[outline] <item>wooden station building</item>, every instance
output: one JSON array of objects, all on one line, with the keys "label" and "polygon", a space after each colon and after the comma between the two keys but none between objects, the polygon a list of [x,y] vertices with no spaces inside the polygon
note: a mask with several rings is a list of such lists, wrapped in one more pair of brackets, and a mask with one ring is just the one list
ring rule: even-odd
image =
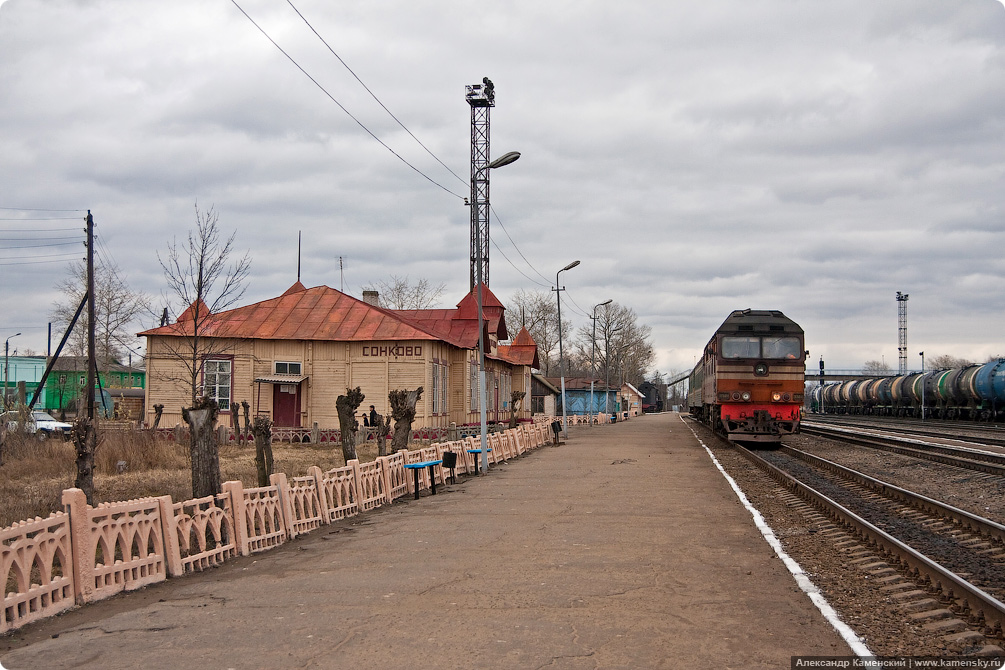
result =
[{"label": "wooden station building", "polygon": [[[231,412],[239,411],[242,400],[250,403],[252,415],[268,415],[277,427],[338,428],[336,397],[359,385],[366,397],[358,412],[362,413],[372,404],[380,415],[389,413],[388,391],[424,387],[416,412],[415,427],[444,427],[478,422],[478,318],[476,293],[470,292],[452,309],[392,310],[379,307],[372,291],[365,302],[324,285],[307,289],[299,281],[279,297],[200,318],[199,377],[203,392],[217,400],[221,409],[219,424],[231,424]],[[485,330],[487,407],[488,421],[509,421],[512,390],[526,392],[518,418],[530,418],[531,369],[538,366],[537,346],[525,328],[508,344],[503,305],[486,286],[481,287]],[[161,427],[182,423],[182,407],[190,405],[191,383],[188,368],[178,354],[191,356],[194,305],[190,307],[174,323],[142,332],[147,338],[146,380],[147,384],[146,421],[152,425],[155,403],[164,405]]]}]

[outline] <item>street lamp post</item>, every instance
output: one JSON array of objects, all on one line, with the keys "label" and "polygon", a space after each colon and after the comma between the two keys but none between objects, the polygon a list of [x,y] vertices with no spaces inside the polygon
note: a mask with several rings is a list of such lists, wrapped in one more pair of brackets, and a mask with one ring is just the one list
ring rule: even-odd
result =
[{"label": "street lamp post", "polygon": [[568,440],[567,425],[567,415],[563,357],[562,329],[561,314],[561,291],[565,289],[559,285],[559,275],[562,271],[566,271],[579,265],[580,261],[576,260],[559,270],[556,274],[556,285],[555,289],[557,298],[559,335],[559,340],[560,354],[559,365],[561,381],[561,393],[563,424],[563,436]]},{"label": "street lamp post", "polygon": [[[594,408],[594,381],[595,373],[596,335],[596,311],[598,307],[608,305],[614,300],[609,299],[594,306],[592,319],[593,323],[592,351],[591,358],[591,385],[590,408],[590,412],[592,412]],[[591,419],[590,426],[592,427],[593,423]]]},{"label": "street lamp post", "polygon": [[920,352],[921,360],[921,420],[924,421],[925,417],[925,370],[924,351]]},{"label": "street lamp post", "polygon": [[5,355],[4,378],[4,387],[2,403],[2,409],[6,409],[7,395],[9,372],[9,340],[22,334],[20,332],[6,338],[5,343]]},{"label": "street lamp post", "polygon": [[[487,438],[487,431],[485,361],[484,322],[482,307],[482,244],[478,243],[476,253],[476,292],[479,338],[478,344],[479,356],[478,393],[480,420],[480,440],[482,472],[488,473]],[[476,187],[477,179],[473,179],[471,186],[471,205],[472,221],[476,227],[476,239],[481,240]],[[478,173],[510,164],[519,159],[521,154],[514,151],[505,154],[480,169]]]}]

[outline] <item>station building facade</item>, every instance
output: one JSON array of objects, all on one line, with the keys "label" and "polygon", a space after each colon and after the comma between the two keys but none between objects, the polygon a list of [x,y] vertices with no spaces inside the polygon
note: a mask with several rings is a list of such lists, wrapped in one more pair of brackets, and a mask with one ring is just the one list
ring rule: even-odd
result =
[{"label": "station building facade", "polygon": [[[478,391],[478,318],[476,293],[469,293],[453,309],[393,310],[378,307],[375,300],[365,302],[324,285],[308,289],[298,282],[279,297],[200,318],[198,383],[202,392],[217,400],[221,410],[219,424],[230,424],[246,401],[253,416],[268,416],[276,427],[338,428],[336,398],[358,385],[366,396],[359,413],[374,405],[377,413],[389,415],[388,392],[398,389],[424,389],[416,409],[415,427],[432,427],[478,423],[480,414]],[[536,344],[525,329],[508,343],[503,306],[487,287],[482,286],[488,421],[509,421],[512,390],[527,393],[517,418],[530,418],[531,370],[538,365]],[[195,306],[189,307],[176,322],[140,333],[147,338],[146,380],[147,384],[146,421],[152,425],[156,403],[164,406],[161,427],[182,423],[182,408],[191,405],[191,378],[184,358],[191,359]]]}]

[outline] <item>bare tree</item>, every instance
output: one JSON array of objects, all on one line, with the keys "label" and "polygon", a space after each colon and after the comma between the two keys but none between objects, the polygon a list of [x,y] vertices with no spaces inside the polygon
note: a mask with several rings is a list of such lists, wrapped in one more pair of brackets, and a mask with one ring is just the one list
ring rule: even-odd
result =
[{"label": "bare tree", "polygon": [[400,277],[393,274],[388,282],[378,281],[373,284],[364,286],[364,290],[374,290],[378,292],[379,305],[385,309],[407,310],[428,309],[435,306],[445,290],[445,283],[433,287],[426,278],[419,279],[415,284],[409,284],[409,276]]},{"label": "bare tree", "polygon": [[[203,388],[200,382],[206,360],[214,354],[223,353],[217,348],[223,346],[218,340],[202,337],[214,314],[228,308],[240,299],[245,290],[244,283],[250,271],[250,257],[248,253],[234,262],[230,262],[236,233],[222,241],[218,225],[218,215],[212,207],[204,213],[195,205],[196,226],[180,246],[176,239],[170,243],[164,256],[158,255],[170,293],[185,308],[185,319],[177,324],[179,338],[164,338],[167,349],[164,355],[181,363],[185,372],[184,381],[189,386],[192,411],[183,410],[183,415],[190,428],[193,494],[198,497],[220,491],[218,449],[215,427],[217,411],[232,411],[230,398],[217,398],[214,390],[221,375],[230,375],[232,371],[217,369],[206,371],[206,398],[202,400]],[[193,411],[206,408],[205,400],[213,400],[214,412]],[[210,424],[199,423],[208,417]]]},{"label": "bare tree", "polygon": [[[95,328],[97,355],[97,370],[107,370],[110,363],[124,360],[124,350],[128,348],[127,342],[132,341],[133,325],[139,316],[150,311],[150,302],[145,294],[131,290],[122,278],[117,267],[98,255],[95,259]],[[63,296],[53,304],[52,320],[67,329],[86,292],[87,281],[86,264],[82,259],[69,264],[66,276],[54,286]],[[73,356],[87,357],[87,328],[86,317],[73,331],[66,345]]]},{"label": "bare tree", "polygon": [[946,354],[931,357],[926,362],[926,368],[929,370],[945,370],[966,367],[974,364],[974,362],[968,359],[956,357]]},{"label": "bare tree", "polygon": [[[639,323],[635,310],[612,302],[597,311],[596,336],[596,368],[598,377],[608,380],[612,385],[627,382],[637,386],[643,382],[655,360],[655,352],[651,339],[651,327]],[[583,369],[589,370],[594,348],[594,330],[592,322],[580,328],[573,343],[573,357]]]},{"label": "bare tree", "polygon": [[885,375],[890,375],[891,369],[883,360],[871,360],[865,362],[862,369],[864,374]]}]

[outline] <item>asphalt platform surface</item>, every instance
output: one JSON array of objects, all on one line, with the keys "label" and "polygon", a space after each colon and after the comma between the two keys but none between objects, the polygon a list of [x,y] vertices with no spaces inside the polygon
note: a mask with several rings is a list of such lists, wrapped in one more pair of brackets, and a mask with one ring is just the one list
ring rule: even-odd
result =
[{"label": "asphalt platform surface", "polygon": [[789,668],[791,655],[847,655],[848,647],[797,586],[697,440],[676,414],[666,413],[601,427],[573,427],[563,445],[545,447],[491,469],[488,475],[460,478],[456,484],[320,529],[276,549],[81,608],[0,637],[0,665],[9,670],[72,668],[133,669],[368,668]]}]

